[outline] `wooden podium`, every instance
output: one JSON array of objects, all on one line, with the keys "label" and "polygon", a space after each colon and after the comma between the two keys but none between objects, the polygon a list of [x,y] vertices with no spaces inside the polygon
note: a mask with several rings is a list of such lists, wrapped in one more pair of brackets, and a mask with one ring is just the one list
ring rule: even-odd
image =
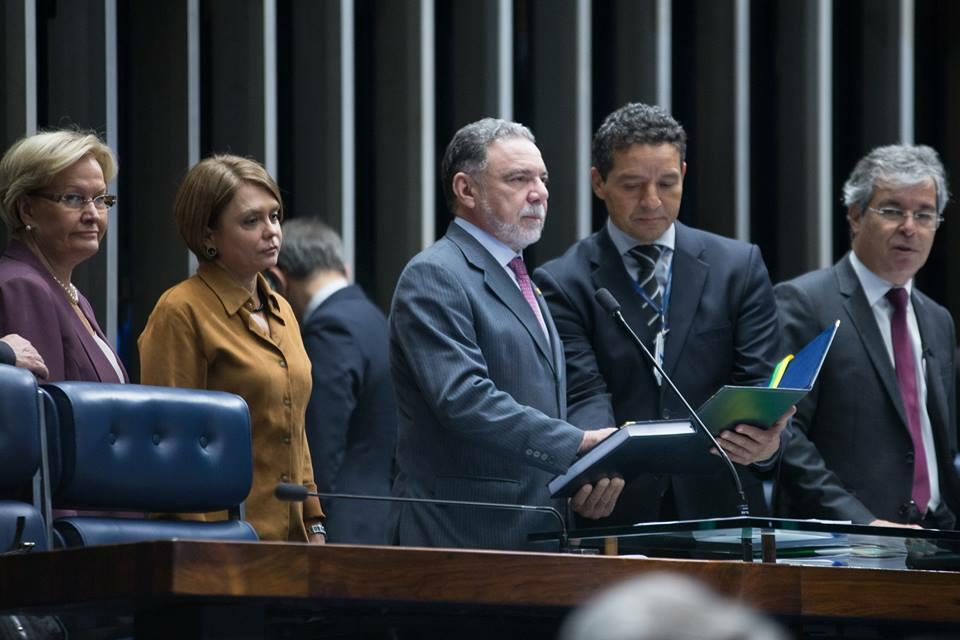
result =
[{"label": "wooden podium", "polygon": [[946,572],[813,567],[722,561],[664,560],[598,556],[360,546],[167,541],[0,556],[0,609],[6,611],[133,616],[137,638],[246,638],[287,637],[278,630],[302,627],[298,637],[351,632],[365,633],[391,628],[403,630],[443,629],[445,624],[464,629],[481,620],[487,637],[506,637],[503,630],[522,630],[526,638],[552,638],[564,614],[602,588],[628,577],[652,571],[673,571],[696,578],[720,592],[793,625],[810,622],[885,627],[908,622],[914,632],[919,628],[960,630],[960,574]]}]

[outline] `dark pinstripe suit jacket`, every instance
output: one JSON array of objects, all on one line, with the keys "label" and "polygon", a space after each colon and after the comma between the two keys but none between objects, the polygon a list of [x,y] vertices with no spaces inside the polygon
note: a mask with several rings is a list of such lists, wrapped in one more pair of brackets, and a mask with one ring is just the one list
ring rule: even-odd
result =
[{"label": "dark pinstripe suit jacket", "polygon": [[[533,313],[514,282],[484,247],[459,226],[452,223],[444,237],[410,261],[399,278],[390,313],[391,366],[399,410],[398,473],[393,492],[399,496],[562,506],[551,499],[545,483],[571,465],[583,433],[565,421],[565,378],[562,347],[546,305],[538,300],[550,334],[549,345]],[[549,515],[459,507],[417,505],[401,505],[392,512],[394,539],[402,545],[527,549],[526,533],[557,528]]]}]

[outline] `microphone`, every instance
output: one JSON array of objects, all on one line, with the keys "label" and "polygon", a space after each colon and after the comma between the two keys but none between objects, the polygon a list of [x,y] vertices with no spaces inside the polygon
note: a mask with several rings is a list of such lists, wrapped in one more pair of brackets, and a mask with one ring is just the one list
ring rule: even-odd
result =
[{"label": "microphone", "polygon": [[337,493],[311,492],[303,485],[287,483],[278,483],[275,488],[274,495],[278,500],[292,502],[301,502],[311,497],[338,499],[351,499],[389,502],[430,504],[521,511],[533,511],[551,514],[556,518],[560,528],[559,546],[561,551],[567,550],[569,542],[566,525],[562,516],[558,510],[549,506],[543,506],[501,503],[438,499],[433,499]]},{"label": "microphone", "polygon": [[736,490],[740,503],[738,508],[741,516],[749,516],[749,506],[738,474],[728,455],[702,421],[700,417],[677,387],[671,378],[626,321],[620,310],[621,306],[614,296],[605,288],[600,288],[595,293],[595,299],[602,308],[621,325],[666,382],[682,403],[691,416],[694,422],[709,439],[715,447],[728,469]]}]

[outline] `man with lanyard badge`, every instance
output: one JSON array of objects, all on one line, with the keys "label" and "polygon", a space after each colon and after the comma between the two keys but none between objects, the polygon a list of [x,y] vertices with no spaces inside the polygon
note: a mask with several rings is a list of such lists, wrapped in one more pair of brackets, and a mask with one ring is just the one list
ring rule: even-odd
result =
[{"label": "man with lanyard badge", "polygon": [[[659,107],[630,103],[609,115],[593,137],[592,190],[605,204],[610,217],[599,231],[572,246],[564,255],[545,264],[533,275],[548,303],[564,345],[567,366],[569,421],[584,428],[615,426],[631,420],[686,418],[688,413],[636,347],[593,298],[597,288],[607,288],[620,302],[625,319],[645,342],[695,408],[725,384],[753,385],[766,383],[779,352],[776,309],[771,284],[758,247],[692,228],[677,221],[685,172],[686,135],[682,127]],[[643,475],[627,484],[612,515],[599,525],[737,515],[738,498],[724,468],[718,464],[716,475]],[[768,513],[761,484],[779,458],[780,436],[790,415],[785,415],[769,430],[743,424],[723,433],[719,440],[739,472],[753,514]]]}]

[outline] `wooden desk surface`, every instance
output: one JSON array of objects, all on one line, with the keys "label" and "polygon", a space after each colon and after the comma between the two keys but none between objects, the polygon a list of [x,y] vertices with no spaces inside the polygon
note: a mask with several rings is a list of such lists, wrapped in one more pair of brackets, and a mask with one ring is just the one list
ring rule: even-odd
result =
[{"label": "wooden desk surface", "polygon": [[64,607],[121,607],[131,612],[161,602],[182,604],[197,601],[277,600],[308,607],[367,605],[482,606],[567,609],[620,579],[651,571],[676,571],[699,579],[721,592],[771,614],[796,617],[843,618],[960,623],[960,573],[749,564],[724,561],[664,560],[593,556],[334,545],[324,547],[294,544],[164,541],[0,557],[0,610],[52,611]]}]

